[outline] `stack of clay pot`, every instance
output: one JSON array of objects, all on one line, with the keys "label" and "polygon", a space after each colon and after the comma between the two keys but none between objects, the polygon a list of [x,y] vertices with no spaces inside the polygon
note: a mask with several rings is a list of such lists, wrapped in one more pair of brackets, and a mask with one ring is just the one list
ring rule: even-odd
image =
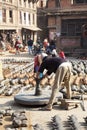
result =
[{"label": "stack of clay pot", "polygon": [[3,70],[3,74],[4,78],[8,78],[11,77],[11,70],[8,68],[7,68]]}]

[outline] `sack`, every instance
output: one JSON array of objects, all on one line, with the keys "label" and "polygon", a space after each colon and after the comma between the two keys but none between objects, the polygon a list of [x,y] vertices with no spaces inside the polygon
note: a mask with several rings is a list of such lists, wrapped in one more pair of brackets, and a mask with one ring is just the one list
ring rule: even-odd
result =
[{"label": "sack", "polygon": [[21,44],[18,45],[19,48],[23,48],[23,45]]}]

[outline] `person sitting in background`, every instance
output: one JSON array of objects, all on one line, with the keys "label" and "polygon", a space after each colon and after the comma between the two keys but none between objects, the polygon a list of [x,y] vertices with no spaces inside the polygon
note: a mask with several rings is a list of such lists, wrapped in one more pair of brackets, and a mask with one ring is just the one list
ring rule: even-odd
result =
[{"label": "person sitting in background", "polygon": [[16,52],[16,54],[19,54],[20,52],[20,47],[21,43],[17,37],[15,44]]},{"label": "person sitting in background", "polygon": [[63,50],[61,49],[59,49],[59,54],[58,52],[59,56],[60,57],[64,59],[66,58]]}]

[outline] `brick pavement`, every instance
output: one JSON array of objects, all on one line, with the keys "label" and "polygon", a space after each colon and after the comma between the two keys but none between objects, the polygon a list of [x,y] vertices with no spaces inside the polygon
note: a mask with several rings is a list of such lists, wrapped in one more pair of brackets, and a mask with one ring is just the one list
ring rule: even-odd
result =
[{"label": "brick pavement", "polygon": [[[86,99],[84,102],[86,110],[86,111],[83,111],[80,105],[79,106],[78,108],[74,108],[69,110],[66,110],[60,109],[59,105],[56,105],[54,106],[52,111],[41,111],[38,107],[34,107],[24,106],[17,104],[14,102],[14,97],[6,97],[2,96],[1,98],[0,96],[0,109],[4,109],[4,108],[9,106],[14,110],[25,110],[26,112],[27,118],[28,116],[29,122],[27,123],[31,123],[32,126],[38,123],[38,124],[42,125],[43,129],[45,130],[49,130],[53,127],[48,125],[50,124],[48,123],[52,122],[52,117],[58,114],[61,118],[63,122],[63,123],[68,121],[68,116],[69,116],[73,114],[77,117],[79,122],[80,122],[81,126],[81,129],[79,130],[87,130],[87,125],[84,125],[84,120],[83,118],[87,116],[87,101]],[[9,53],[5,55],[3,55],[4,58],[9,58],[7,57],[11,58],[15,57],[16,58],[32,58],[27,54],[29,53],[22,53],[19,55],[9,54]],[[4,124],[5,123],[3,126],[0,126],[0,129],[5,130],[5,127],[8,126],[9,122],[8,120],[7,124],[5,120]],[[65,130],[68,130],[67,127],[64,127]],[[2,60],[2,56],[0,57]],[[26,128],[26,130],[28,129],[30,128]]]}]

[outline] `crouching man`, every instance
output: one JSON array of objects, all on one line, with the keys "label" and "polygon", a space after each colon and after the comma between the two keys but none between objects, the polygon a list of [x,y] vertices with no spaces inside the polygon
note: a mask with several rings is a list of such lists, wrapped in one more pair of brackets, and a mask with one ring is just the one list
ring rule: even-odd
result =
[{"label": "crouching man", "polygon": [[60,87],[62,82],[64,82],[65,86],[66,86],[67,94],[67,98],[69,99],[71,98],[71,94],[70,79],[72,66],[70,62],[69,62],[65,59],[58,57],[48,57],[46,58],[45,58],[40,66],[40,67],[37,74],[37,78],[41,78],[39,76],[42,72],[43,74],[44,69],[48,70],[47,71],[46,75],[50,75],[53,71],[55,74],[55,78],[54,83],[52,87],[52,91],[51,96],[49,100],[48,104],[44,109],[48,110],[52,110],[52,106],[54,102],[54,98],[55,99]]}]

